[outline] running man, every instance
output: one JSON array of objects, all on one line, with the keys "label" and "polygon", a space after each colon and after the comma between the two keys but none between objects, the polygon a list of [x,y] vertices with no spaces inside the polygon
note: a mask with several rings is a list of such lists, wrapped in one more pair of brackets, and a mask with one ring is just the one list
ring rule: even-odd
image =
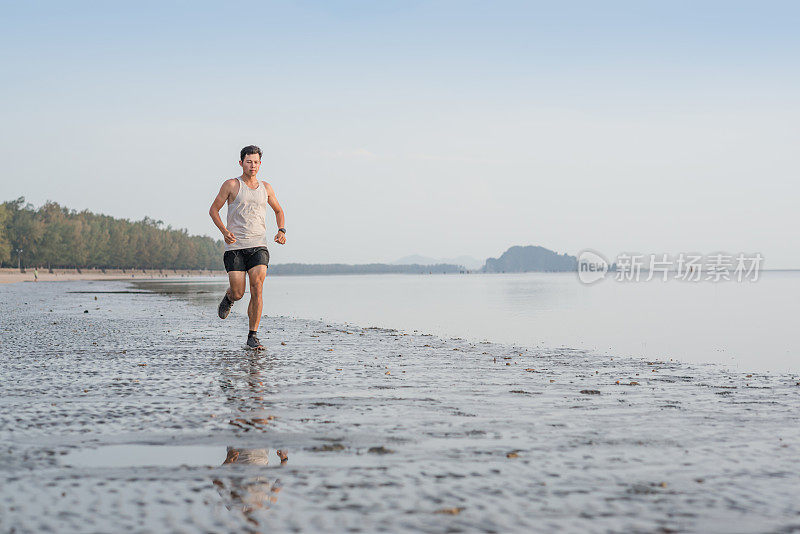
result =
[{"label": "running man", "polygon": [[[256,350],[265,349],[258,340],[257,333],[263,308],[262,290],[269,262],[266,233],[266,206],[270,206],[275,213],[278,231],[273,240],[279,244],[286,244],[285,218],[273,189],[267,182],[259,181],[256,176],[260,168],[262,151],[259,147],[250,145],[241,150],[239,163],[243,171],[240,177],[229,179],[223,183],[209,210],[209,215],[222,234],[225,242],[224,264],[229,277],[229,286],[218,308],[219,317],[225,319],[229,314],[233,303],[243,297],[247,277],[250,285],[250,300],[248,308],[249,324],[247,347]],[[219,212],[226,201],[228,206],[227,213],[227,225],[223,225]]]}]

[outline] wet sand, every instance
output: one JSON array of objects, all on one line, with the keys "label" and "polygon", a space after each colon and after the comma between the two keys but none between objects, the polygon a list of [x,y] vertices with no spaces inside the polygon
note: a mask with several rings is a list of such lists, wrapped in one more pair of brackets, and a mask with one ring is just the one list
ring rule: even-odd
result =
[{"label": "wet sand", "polygon": [[[124,282],[65,282],[1,286],[0,413],[0,532],[137,532],[402,531],[759,532],[800,530],[800,473],[800,376],[734,372],[715,366],[615,358],[575,350],[526,348],[282,317],[265,318],[260,331],[268,351],[260,354],[243,350],[244,319],[218,320],[215,311],[175,295],[151,293]],[[289,454],[283,462],[276,450]]]},{"label": "wet sand", "polygon": [[[146,279],[153,279],[219,276],[225,276],[225,271],[189,270],[131,270],[109,269],[105,270],[95,269],[83,269],[79,271],[75,269],[53,269],[52,273],[45,269],[39,269],[38,274],[38,281],[42,282],[83,280],[90,281],[106,281]],[[23,282],[36,282],[33,268],[29,268],[23,273],[19,269],[1,268],[0,273],[0,284]]]}]

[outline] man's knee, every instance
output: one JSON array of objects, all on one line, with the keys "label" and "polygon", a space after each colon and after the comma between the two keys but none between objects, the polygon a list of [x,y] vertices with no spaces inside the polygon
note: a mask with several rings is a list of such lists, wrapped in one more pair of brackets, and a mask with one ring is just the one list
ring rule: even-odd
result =
[{"label": "man's knee", "polygon": [[229,298],[234,301],[238,301],[239,300],[243,297],[244,293],[244,289],[242,288],[235,288],[231,287],[229,291]]},{"label": "man's knee", "polygon": [[251,299],[260,299],[262,296],[263,283],[250,283],[250,289]]}]

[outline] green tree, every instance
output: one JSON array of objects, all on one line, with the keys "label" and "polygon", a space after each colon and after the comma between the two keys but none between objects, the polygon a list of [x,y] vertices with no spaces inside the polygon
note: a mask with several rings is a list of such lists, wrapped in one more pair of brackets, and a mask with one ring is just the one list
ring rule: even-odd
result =
[{"label": "green tree", "polygon": [[11,243],[8,236],[7,224],[11,217],[10,214],[10,210],[5,203],[0,204],[0,264],[11,261]]},{"label": "green tree", "polygon": [[223,248],[222,242],[205,236],[192,236],[185,230],[176,230],[160,221],[147,217],[135,222],[85,211],[77,212],[50,201],[37,209],[20,198],[0,205],[0,264],[16,265],[14,252],[22,248],[22,265],[48,265],[54,267],[74,267],[158,269],[203,269],[220,267]]}]

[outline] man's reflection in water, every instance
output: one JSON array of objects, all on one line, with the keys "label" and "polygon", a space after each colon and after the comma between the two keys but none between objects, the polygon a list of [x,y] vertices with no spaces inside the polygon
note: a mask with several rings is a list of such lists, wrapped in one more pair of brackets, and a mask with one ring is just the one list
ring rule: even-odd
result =
[{"label": "man's reflection in water", "polygon": [[[266,371],[274,371],[275,362],[269,354],[247,354],[241,357],[227,358],[221,358],[222,372],[219,378],[219,385],[227,399],[228,403],[234,406],[237,411],[251,411],[265,408],[264,396],[270,394],[269,387],[269,379],[262,374]],[[268,372],[267,377],[271,376]]]},{"label": "man's reflection in water", "polygon": [[[226,509],[239,509],[248,521],[257,525],[258,521],[252,515],[258,510],[267,509],[277,501],[277,496],[282,486],[277,478],[272,484],[266,477],[258,476],[231,476],[224,481],[219,478],[212,480],[226,503]],[[226,457],[222,465],[232,465],[237,464],[268,467],[268,449],[248,449],[228,447]],[[288,461],[288,455],[286,451],[278,450],[277,454],[282,465]]]},{"label": "man's reflection in water", "polygon": [[[227,456],[222,465],[235,464],[233,463],[259,465],[268,466],[268,449],[238,449],[231,447],[227,447]],[[285,451],[277,450],[276,452],[283,466],[288,460],[288,455]]]}]

